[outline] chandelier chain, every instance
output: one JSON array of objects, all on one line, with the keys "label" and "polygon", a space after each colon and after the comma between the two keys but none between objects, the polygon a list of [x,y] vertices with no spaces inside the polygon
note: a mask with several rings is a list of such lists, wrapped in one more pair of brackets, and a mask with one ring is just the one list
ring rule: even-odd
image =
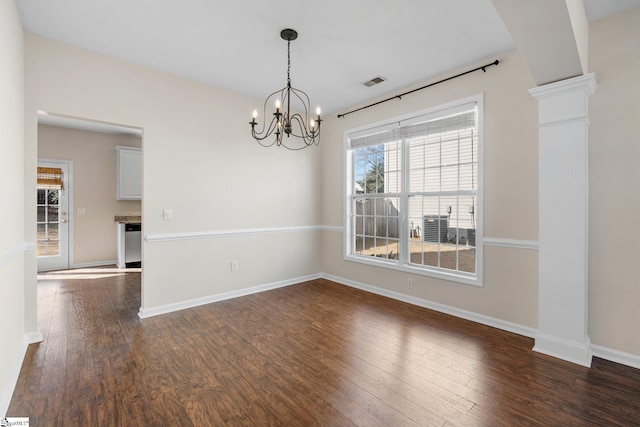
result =
[{"label": "chandelier chain", "polygon": [[290,45],[291,41],[289,39],[287,42],[288,46],[288,50],[287,48],[288,53],[288,57],[287,76],[287,81],[289,87],[291,85],[290,72],[291,65],[290,54]]}]

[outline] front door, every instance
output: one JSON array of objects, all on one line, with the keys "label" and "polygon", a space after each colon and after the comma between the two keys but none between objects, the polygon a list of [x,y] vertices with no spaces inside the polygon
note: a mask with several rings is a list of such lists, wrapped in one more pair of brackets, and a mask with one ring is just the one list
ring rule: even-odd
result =
[{"label": "front door", "polygon": [[69,234],[70,220],[68,199],[70,182],[69,177],[70,166],[68,162],[44,161],[38,161],[37,203],[37,257],[38,271],[56,270],[69,268]]}]

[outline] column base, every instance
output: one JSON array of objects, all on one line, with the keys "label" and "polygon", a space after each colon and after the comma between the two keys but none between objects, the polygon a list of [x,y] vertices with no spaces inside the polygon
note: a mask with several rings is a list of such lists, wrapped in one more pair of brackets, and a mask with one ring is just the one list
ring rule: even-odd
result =
[{"label": "column base", "polygon": [[535,340],[534,351],[564,360],[587,367],[591,367],[592,357],[592,353],[590,349],[590,341],[587,337],[585,342],[578,342],[566,340],[561,338],[540,333],[537,333]]}]

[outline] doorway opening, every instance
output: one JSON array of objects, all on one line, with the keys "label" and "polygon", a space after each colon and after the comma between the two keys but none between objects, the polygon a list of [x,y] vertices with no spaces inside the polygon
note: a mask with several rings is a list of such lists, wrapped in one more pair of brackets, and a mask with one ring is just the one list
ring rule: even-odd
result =
[{"label": "doorway opening", "polygon": [[[135,218],[140,226],[142,215],[142,132],[141,128],[38,111],[37,151],[39,167],[52,171],[60,170],[61,182],[48,186],[48,181],[37,182],[37,248],[38,272],[45,271],[118,266],[120,244],[118,223],[122,217]],[[127,167],[136,162],[138,173],[126,175],[127,179],[136,183],[126,188],[137,188],[137,192],[128,193],[123,197],[120,190],[121,178],[121,148],[138,155],[127,157]]]}]

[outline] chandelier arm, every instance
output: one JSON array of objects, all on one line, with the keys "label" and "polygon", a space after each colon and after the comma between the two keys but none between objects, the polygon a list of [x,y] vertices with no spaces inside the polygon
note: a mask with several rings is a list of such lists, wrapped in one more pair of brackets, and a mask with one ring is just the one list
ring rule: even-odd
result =
[{"label": "chandelier arm", "polygon": [[[303,139],[308,146],[307,140],[309,139],[309,134],[304,124],[304,122],[300,114],[294,114],[290,119],[292,129],[291,136]],[[296,132],[296,129],[299,130],[299,133]],[[298,126],[294,126],[295,123]]]},{"label": "chandelier arm", "polygon": [[[273,117],[266,131],[259,132],[259,133],[252,129],[252,135],[257,142],[266,147],[272,146],[277,142],[277,138],[271,144],[265,144],[261,142],[271,136],[277,129],[277,118]],[[264,130],[264,124],[263,127]]]},{"label": "chandelier arm", "polygon": [[310,117],[311,111],[310,101],[308,95],[304,91],[291,87],[291,91],[302,104],[304,108],[305,117],[308,118]]},{"label": "chandelier arm", "polygon": [[288,145],[284,142],[281,142],[279,145],[289,150],[294,151],[298,151],[306,148],[310,146],[311,144],[306,143],[302,144],[298,147],[292,147]]},{"label": "chandelier arm", "polygon": [[320,130],[313,130],[309,131],[306,126],[304,118],[299,114],[295,113],[290,120],[292,124],[292,128],[295,128],[292,123],[297,123],[297,127],[301,133],[299,134],[292,132],[291,135],[300,138],[304,141],[307,146],[309,146],[313,144],[318,145],[318,138],[320,134]]},{"label": "chandelier arm", "polygon": [[304,108],[304,116],[302,119],[304,126],[305,133],[315,138],[319,133],[321,125],[322,120],[313,119],[317,126],[315,130],[307,131],[307,124],[310,124],[311,120],[312,120],[310,103],[308,95],[303,91],[298,89],[292,88],[294,95],[299,99],[302,104]]},{"label": "chandelier arm", "polygon": [[[267,105],[272,97],[277,94],[283,92],[286,88],[282,89],[274,92],[269,95],[266,99],[263,106],[263,111],[264,121],[262,122],[262,126],[259,131],[256,131],[254,127],[259,126],[259,122],[249,122],[252,126],[252,134],[256,139],[256,135],[263,135],[265,132],[265,128],[267,121]],[[267,136],[271,134],[271,132],[267,132]],[[255,117],[253,120],[255,121]],[[260,138],[263,139],[265,138]]]},{"label": "chandelier arm", "polygon": [[[281,101],[283,105],[285,103],[284,102],[283,98],[287,88],[285,87],[281,89],[276,91],[275,91],[268,96],[265,100],[263,107],[263,113],[266,120],[267,114],[267,106],[270,102],[271,101],[272,106],[275,105],[275,101],[278,99],[282,100]],[[272,100],[272,97],[279,94],[281,96],[277,97],[277,95],[275,100]]]},{"label": "chandelier arm", "polygon": [[[298,146],[294,146],[288,143],[290,142],[289,138],[284,139],[284,132],[282,132],[278,135],[277,146],[281,146],[287,149],[292,151],[296,151],[301,150],[310,146],[313,144],[318,145],[318,141],[307,138],[300,135],[296,135],[296,141],[301,141],[302,143]],[[291,118],[292,124],[296,124],[300,126],[302,122],[299,114],[294,114]],[[277,142],[273,141],[272,145]]]}]

